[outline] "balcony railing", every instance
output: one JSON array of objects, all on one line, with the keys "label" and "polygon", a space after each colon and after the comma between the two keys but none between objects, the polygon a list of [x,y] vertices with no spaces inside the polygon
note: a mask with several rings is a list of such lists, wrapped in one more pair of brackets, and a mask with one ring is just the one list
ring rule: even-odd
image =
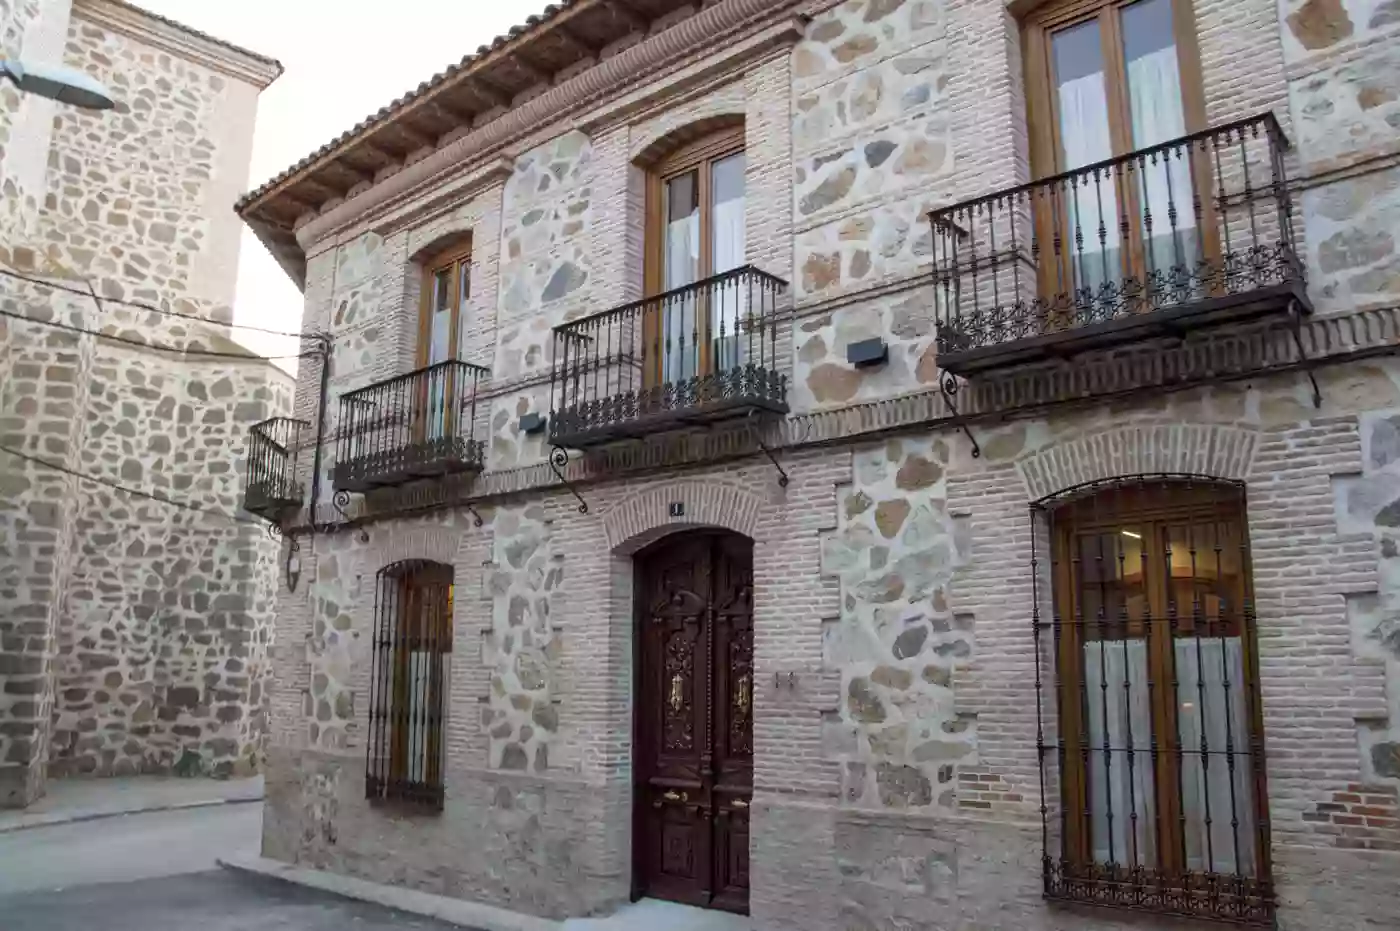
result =
[{"label": "balcony railing", "polygon": [[296,479],[297,457],[308,426],[306,422],[289,418],[273,418],[256,424],[250,429],[245,471],[243,506],[245,510],[274,521],[300,509],[305,497],[305,485]]},{"label": "balcony railing", "polygon": [[964,375],[1162,336],[1179,336],[1201,328],[1287,310],[1308,311],[1303,269],[1295,243],[1283,158],[1289,144],[1273,114],[1267,113],[932,212],[938,362],[944,370]]},{"label": "balcony railing", "polygon": [[339,441],[333,479],[336,490],[363,492],[379,487],[399,485],[416,480],[481,470],[484,457],[484,441],[476,439],[477,402],[482,379],[489,374],[485,368],[460,361],[445,361],[341,396]]},{"label": "balcony railing", "polygon": [[550,439],[555,446],[581,448],[755,413],[786,414],[787,376],[778,369],[779,322],[778,303],[787,283],[748,265],[665,293],[583,318],[554,328]]}]

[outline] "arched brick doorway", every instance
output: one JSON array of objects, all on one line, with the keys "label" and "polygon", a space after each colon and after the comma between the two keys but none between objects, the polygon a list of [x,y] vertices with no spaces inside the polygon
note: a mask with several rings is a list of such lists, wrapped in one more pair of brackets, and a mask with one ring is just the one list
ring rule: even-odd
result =
[{"label": "arched brick doorway", "polygon": [[637,553],[635,594],[634,761],[635,783],[633,860],[634,894],[747,914],[749,897],[749,804],[752,796],[753,646],[753,541],[726,530],[694,530],[671,535]]}]

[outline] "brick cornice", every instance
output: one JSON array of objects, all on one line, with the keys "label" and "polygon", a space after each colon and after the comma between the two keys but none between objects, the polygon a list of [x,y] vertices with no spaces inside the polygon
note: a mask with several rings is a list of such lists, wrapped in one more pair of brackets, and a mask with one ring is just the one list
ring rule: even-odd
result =
[{"label": "brick cornice", "polygon": [[[795,415],[764,427],[764,444],[782,454],[798,449],[872,440],[914,429],[946,429],[1041,416],[1052,411],[1094,406],[1151,392],[1180,391],[1214,383],[1291,374],[1366,358],[1400,354],[1400,308],[1388,307],[1305,320],[1296,339],[1289,324],[1276,322],[1200,334],[1179,344],[1148,344],[1113,353],[1014,371],[966,385],[958,396],[960,412],[955,415],[938,389],[827,411]],[[717,427],[705,433],[657,436],[635,444],[607,448],[571,459],[564,472],[577,488],[652,470],[702,468],[761,454],[754,430],[744,425]],[[467,502],[485,501],[562,487],[547,461],[515,469],[483,473],[474,480],[448,480],[384,492],[368,506],[363,500],[352,503],[351,520],[377,520],[404,513],[422,513]],[[323,505],[316,518],[327,521],[343,519],[330,505]]]}]

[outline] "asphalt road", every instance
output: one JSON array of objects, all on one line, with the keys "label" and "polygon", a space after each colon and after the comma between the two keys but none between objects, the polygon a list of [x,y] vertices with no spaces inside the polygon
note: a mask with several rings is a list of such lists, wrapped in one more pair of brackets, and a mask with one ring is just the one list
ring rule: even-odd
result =
[{"label": "asphalt road", "polygon": [[276,880],[217,870],[127,883],[92,885],[0,897],[0,928],[9,931],[245,931],[462,931],[462,929],[373,905],[350,901]]},{"label": "asphalt road", "polygon": [[142,814],[0,834],[0,931],[339,931],[455,931],[453,926],[365,903],[359,903],[276,880],[225,871],[214,865],[217,857],[258,852],[261,804],[239,804],[216,807]]}]

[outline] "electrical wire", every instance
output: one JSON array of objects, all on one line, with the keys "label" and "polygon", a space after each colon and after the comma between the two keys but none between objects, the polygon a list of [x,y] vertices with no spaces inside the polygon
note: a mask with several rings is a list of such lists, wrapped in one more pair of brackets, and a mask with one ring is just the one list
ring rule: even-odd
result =
[{"label": "electrical wire", "polygon": [[54,321],[43,320],[10,311],[0,310],[0,316],[51,327],[82,335],[90,335],[100,339],[172,354],[210,358],[223,358],[256,361],[273,361],[305,358],[320,354],[319,349],[293,354],[266,356],[249,353],[190,349],[158,343],[152,343]]},{"label": "electrical wire", "polygon": [[[149,305],[117,298],[97,295],[94,290],[84,290],[44,279],[30,276],[8,269],[0,268],[0,275],[84,297],[92,297],[100,303],[107,302],[148,312],[202,322],[209,323],[207,319],[194,314],[162,309]],[[276,330],[249,324],[229,323],[229,327],[285,337],[309,337],[315,335],[302,332]]]},{"label": "electrical wire", "polygon": [[212,508],[172,499],[158,493],[142,491],[100,477],[77,471],[47,460],[32,456],[0,444],[0,451],[17,458],[89,482],[97,484],[128,495],[162,503],[182,509],[217,517],[241,524],[254,525],[262,525],[261,521],[250,518],[245,518],[216,508]]}]

